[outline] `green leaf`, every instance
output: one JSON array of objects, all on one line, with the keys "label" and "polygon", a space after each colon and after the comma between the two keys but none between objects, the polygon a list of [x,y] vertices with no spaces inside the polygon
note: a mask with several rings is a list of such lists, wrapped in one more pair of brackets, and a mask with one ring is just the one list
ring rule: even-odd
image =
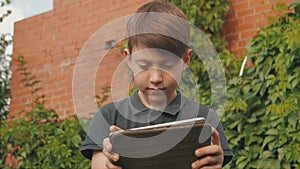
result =
[{"label": "green leaf", "polygon": [[264,134],[269,135],[278,135],[278,130],[274,129],[270,129]]},{"label": "green leaf", "polygon": [[292,127],[296,128],[296,126],[298,122],[298,118],[296,113],[291,114],[288,118],[288,122]]},{"label": "green leaf", "polygon": [[274,136],[268,136],[264,139],[262,147],[263,148],[269,143],[274,140],[275,140],[276,137]]},{"label": "green leaf", "polygon": [[298,78],[294,79],[291,83],[291,86],[293,90],[299,83],[300,79]]},{"label": "green leaf", "polygon": [[263,151],[262,155],[262,159],[264,159],[273,158],[274,154],[272,152],[268,151]]},{"label": "green leaf", "polygon": [[236,137],[231,139],[230,142],[231,144],[236,145],[238,144],[240,140],[244,137],[242,134],[240,134]]},{"label": "green leaf", "polygon": [[245,168],[245,167],[248,163],[248,161],[246,160],[243,161],[237,164],[238,166],[238,168]]},{"label": "green leaf", "polygon": [[248,159],[247,158],[246,156],[240,156],[236,161],[236,163],[240,164],[242,162]]},{"label": "green leaf", "polygon": [[236,127],[241,121],[242,120],[238,120],[234,122],[227,127],[231,129],[232,129]]}]

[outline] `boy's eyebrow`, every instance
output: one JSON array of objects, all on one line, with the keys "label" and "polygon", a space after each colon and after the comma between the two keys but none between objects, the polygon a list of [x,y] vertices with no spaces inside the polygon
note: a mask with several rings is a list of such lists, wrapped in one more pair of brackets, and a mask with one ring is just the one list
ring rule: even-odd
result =
[{"label": "boy's eyebrow", "polygon": [[136,62],[149,62],[149,60],[141,58],[138,58],[133,60]]},{"label": "boy's eyebrow", "polygon": [[[180,61],[179,57],[178,59],[172,58],[170,59],[166,59],[158,61],[161,63],[159,64],[172,63],[176,63],[180,62]],[[135,62],[142,62],[151,63],[152,60],[151,59],[141,58],[137,58],[132,60]]]},{"label": "boy's eyebrow", "polygon": [[143,49],[136,51],[133,52],[129,55],[136,60],[139,59],[151,60],[151,56],[153,55],[157,55],[160,56],[161,59],[169,61],[178,61],[182,59],[183,58],[169,51],[161,49],[151,48],[149,49]]}]

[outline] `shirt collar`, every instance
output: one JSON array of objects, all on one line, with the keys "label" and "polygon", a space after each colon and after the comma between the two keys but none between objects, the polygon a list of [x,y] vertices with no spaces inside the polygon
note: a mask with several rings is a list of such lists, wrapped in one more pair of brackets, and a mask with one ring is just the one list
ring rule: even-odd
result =
[{"label": "shirt collar", "polygon": [[[159,110],[174,116],[180,111],[186,99],[185,98],[181,93],[182,92],[177,92],[177,96],[175,98],[172,102],[168,104],[166,108],[162,110]],[[138,95],[138,94],[137,90],[129,99],[129,105],[131,110],[133,114],[136,114],[150,110],[150,109],[143,104]]]}]

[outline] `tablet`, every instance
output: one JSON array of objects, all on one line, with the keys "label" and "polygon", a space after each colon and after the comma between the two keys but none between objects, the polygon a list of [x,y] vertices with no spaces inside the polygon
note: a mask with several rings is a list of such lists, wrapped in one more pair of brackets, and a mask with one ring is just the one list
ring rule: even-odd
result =
[{"label": "tablet", "polygon": [[197,158],[194,154],[195,150],[201,147],[206,146],[211,144],[211,126],[205,122],[204,118],[201,117],[192,119],[172,122],[126,130],[125,131],[111,132],[110,138],[114,152],[120,154],[120,160],[114,164],[122,167],[124,169],[190,169],[193,162],[197,160]]}]

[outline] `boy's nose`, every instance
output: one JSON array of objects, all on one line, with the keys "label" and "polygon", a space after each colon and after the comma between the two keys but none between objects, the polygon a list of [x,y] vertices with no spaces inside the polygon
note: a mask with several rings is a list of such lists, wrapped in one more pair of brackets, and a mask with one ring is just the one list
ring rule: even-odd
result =
[{"label": "boy's nose", "polygon": [[153,67],[150,71],[150,82],[153,83],[158,83],[162,82],[163,79],[162,72],[161,70],[154,68]]}]

